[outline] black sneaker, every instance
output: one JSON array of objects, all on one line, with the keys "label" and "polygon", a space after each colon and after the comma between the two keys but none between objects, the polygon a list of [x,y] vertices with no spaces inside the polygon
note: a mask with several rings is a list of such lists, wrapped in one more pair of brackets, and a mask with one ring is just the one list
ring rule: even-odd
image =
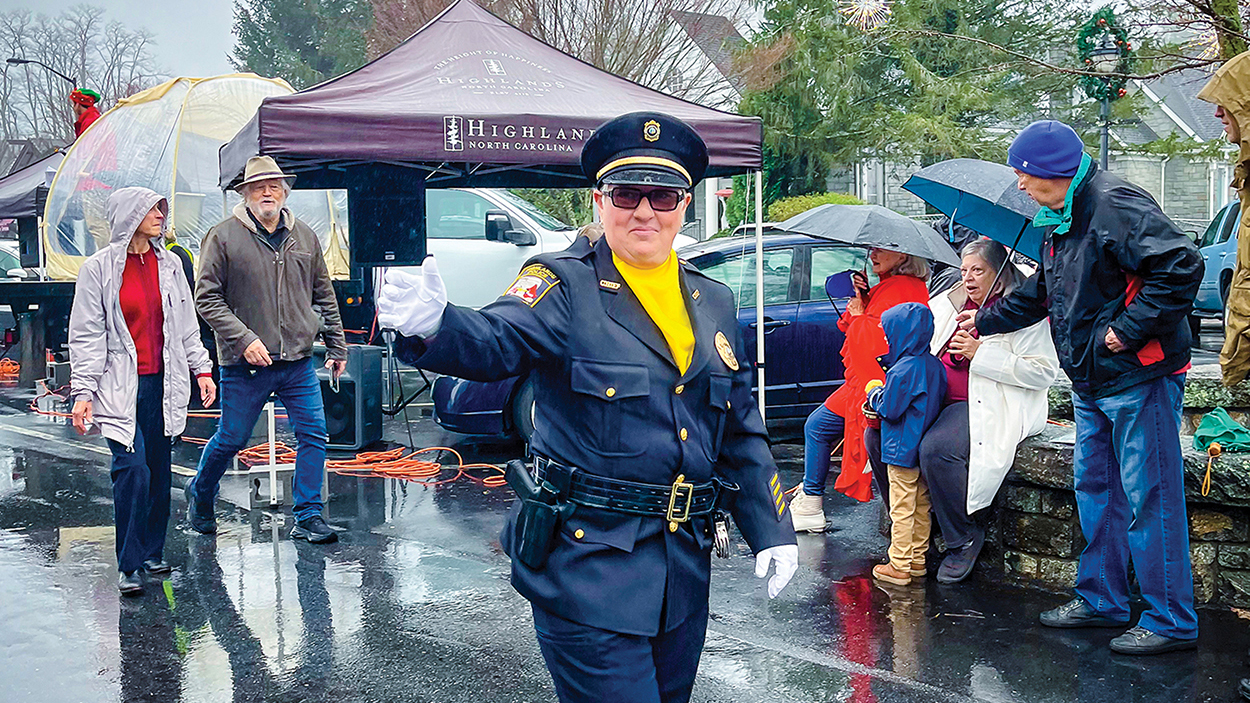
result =
[{"label": "black sneaker", "polygon": [[938,570],[937,579],[939,583],[948,584],[958,583],[966,579],[971,573],[984,543],[984,532],[977,529],[971,542],[958,549],[953,550],[942,562]]},{"label": "black sneaker", "polygon": [[1154,633],[1141,626],[1136,626],[1110,641],[1110,647],[1114,652],[1131,655],[1149,655],[1197,648],[1197,639],[1177,639]]},{"label": "black sneaker", "polygon": [[1077,597],[1067,603],[1051,610],[1042,612],[1039,619],[1042,625],[1055,628],[1106,627],[1122,627],[1128,624],[1127,620],[1117,620],[1099,614],[1080,597]]},{"label": "black sneaker", "polygon": [[297,521],[291,532],[291,538],[307,539],[310,543],[330,543],[338,540],[338,535],[325,521],[319,514],[303,520]]},{"label": "black sneaker", "polygon": [[118,583],[118,587],[121,594],[127,596],[135,596],[143,594],[143,586],[138,570],[127,573],[123,572],[119,573]]},{"label": "black sneaker", "polygon": [[151,574],[167,574],[172,571],[172,567],[169,563],[162,559],[148,559],[143,562],[143,569]]}]

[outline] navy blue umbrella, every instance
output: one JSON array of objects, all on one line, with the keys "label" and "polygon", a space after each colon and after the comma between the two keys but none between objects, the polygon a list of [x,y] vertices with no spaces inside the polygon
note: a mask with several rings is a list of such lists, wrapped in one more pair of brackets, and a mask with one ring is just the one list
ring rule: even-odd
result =
[{"label": "navy blue umbrella", "polygon": [[1017,187],[1017,177],[1014,171],[1005,165],[973,159],[952,159],[926,167],[912,175],[902,187],[948,216],[954,222],[1001,243],[1034,260],[1039,262],[1043,238],[1043,229],[1034,226],[1031,221],[1040,206]]}]

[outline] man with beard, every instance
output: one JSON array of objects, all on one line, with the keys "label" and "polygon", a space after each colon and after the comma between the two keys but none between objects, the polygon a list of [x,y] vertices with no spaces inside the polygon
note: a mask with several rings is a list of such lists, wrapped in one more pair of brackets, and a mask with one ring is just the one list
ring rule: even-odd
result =
[{"label": "man with beard", "polygon": [[324,320],[327,363],[336,379],[346,367],[346,341],[330,277],[315,233],[284,207],[294,177],[284,174],[271,157],[252,157],[246,165],[244,179],[237,188],[245,201],[234,208],[232,216],[209,231],[202,244],[196,295],[196,311],[214,329],[221,368],[221,418],[219,427],[203,451],[195,477],[185,486],[191,528],[205,535],[216,531],[213,507],[219,482],[229,462],[246,443],[265,403],[275,393],[284,405],[298,441],[293,490],[295,526],[291,536],[318,543],[333,542],[338,536],[322,519],[322,490],[326,453],[327,430],[321,389],[312,360],[312,344]]}]

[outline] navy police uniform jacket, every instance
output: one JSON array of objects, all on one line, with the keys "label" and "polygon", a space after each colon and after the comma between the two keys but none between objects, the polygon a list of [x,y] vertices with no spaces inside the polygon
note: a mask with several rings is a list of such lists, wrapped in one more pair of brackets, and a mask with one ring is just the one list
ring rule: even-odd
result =
[{"label": "navy police uniform jacket", "polygon": [[[533,452],[591,474],[635,482],[670,485],[680,476],[695,484],[709,482],[714,474],[741,487],[730,512],[753,552],[795,541],[763,423],[751,393],[752,375],[739,334],[734,300],[728,288],[683,263],[680,278],[695,337],[692,364],[681,374],[662,335],[615,267],[605,238],[592,246],[580,240],[568,249],[534,257],[505,295],[479,311],[448,305],[436,335],[429,340],[403,339],[398,352],[417,367],[473,380],[492,381],[529,373],[536,383]],[[614,632],[650,636],[672,629],[707,607],[712,539],[706,518],[694,517],[672,533],[663,517],[639,517],[578,506],[561,527],[545,567],[537,572],[512,559],[512,584],[530,602],[565,619]],[[511,554],[516,505],[500,538],[505,552]]]}]

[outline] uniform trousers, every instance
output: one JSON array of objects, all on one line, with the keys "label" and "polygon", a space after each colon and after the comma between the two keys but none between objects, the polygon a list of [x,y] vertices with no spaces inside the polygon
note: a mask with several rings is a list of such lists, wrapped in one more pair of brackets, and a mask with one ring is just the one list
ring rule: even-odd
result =
[{"label": "uniform trousers", "polygon": [[537,606],[532,606],[538,642],[561,703],[602,703],[610,701],[637,703],[686,703],[690,698],[706,633],[708,614],[706,607],[671,630],[652,637],[611,632],[567,620]]},{"label": "uniform trousers", "polygon": [[135,436],[130,448],[110,438],[108,444],[112,454],[111,474],[115,519],[115,542],[119,571],[129,573],[138,570],[146,559],[161,560],[170,512],[171,488],[171,440],[165,434],[163,411],[163,373],[138,375]]}]

